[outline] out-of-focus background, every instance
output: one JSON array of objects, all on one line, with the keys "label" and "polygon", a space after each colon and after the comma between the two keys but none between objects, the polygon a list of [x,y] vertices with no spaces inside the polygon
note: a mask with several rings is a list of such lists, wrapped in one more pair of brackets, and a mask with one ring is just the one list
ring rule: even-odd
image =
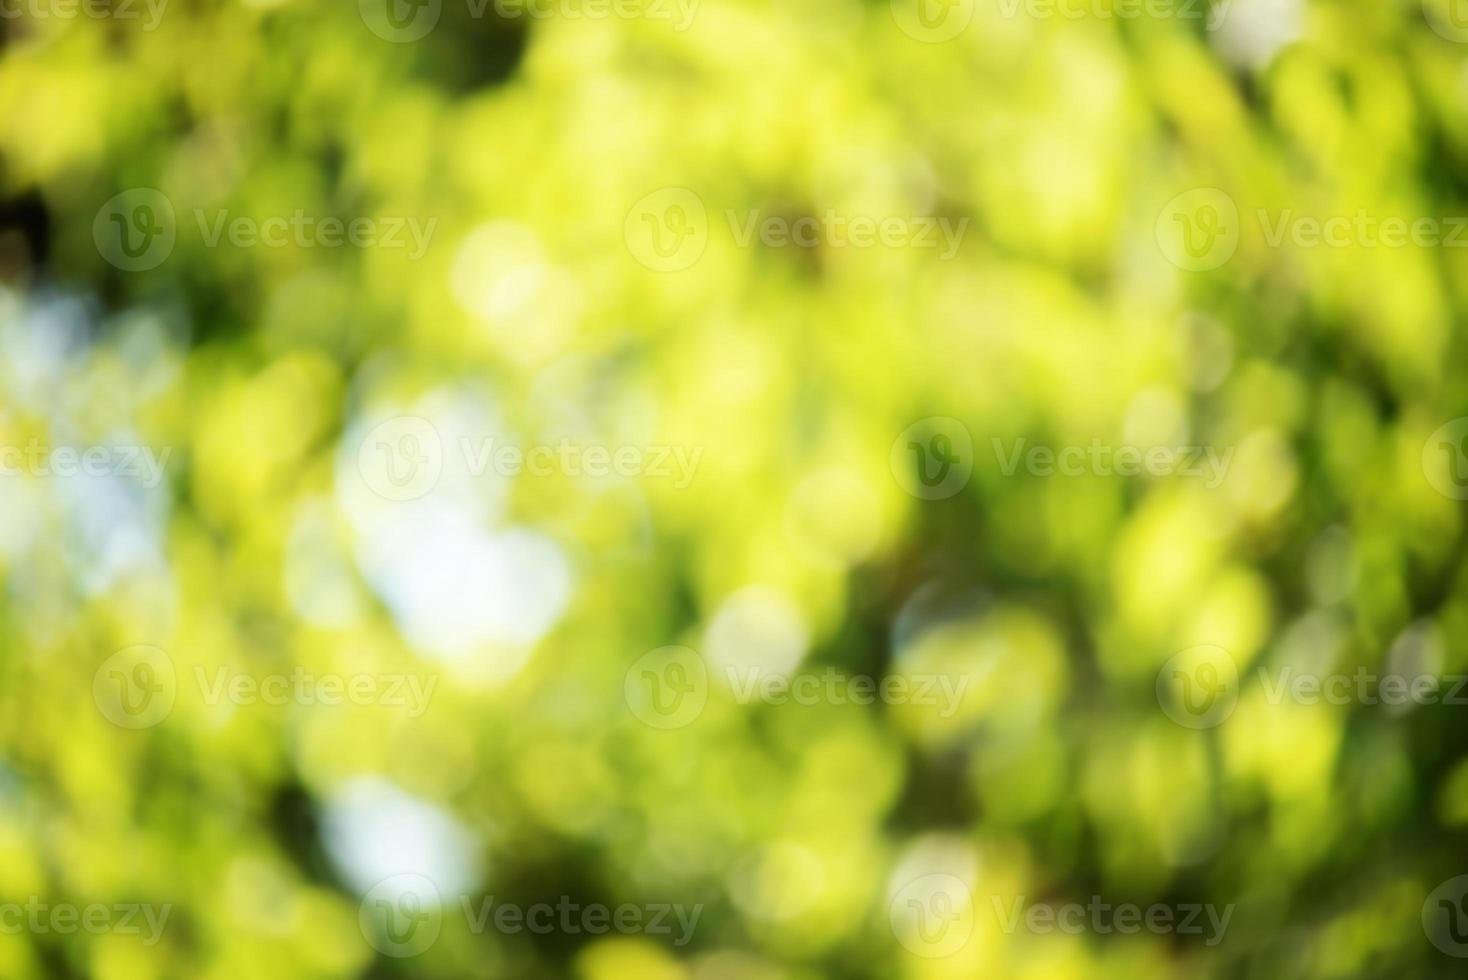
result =
[{"label": "out-of-focus background", "polygon": [[0,976],[8,978],[548,978],[694,980],[861,977],[1117,980],[1457,977],[1468,950],[1468,617],[1463,505],[1468,489],[1468,3],[1443,0],[0,0]]}]

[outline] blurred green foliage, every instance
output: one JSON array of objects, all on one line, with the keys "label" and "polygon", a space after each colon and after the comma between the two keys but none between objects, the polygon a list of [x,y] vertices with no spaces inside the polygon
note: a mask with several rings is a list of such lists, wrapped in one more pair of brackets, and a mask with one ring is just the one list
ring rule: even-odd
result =
[{"label": "blurred green foliage", "polygon": [[[1031,15],[999,0],[978,0],[958,36],[933,44],[913,35],[905,2],[702,0],[686,30],[657,17],[510,17],[445,0],[435,29],[414,42],[385,41],[354,2],[171,0],[156,21],[46,15],[0,19],[0,442],[169,448],[162,483],[0,477],[0,902],[171,904],[163,937],[0,930],[0,975],[17,978],[729,977],[1293,978],[1450,977],[1462,967],[1423,933],[1423,900],[1468,868],[1468,731],[1463,706],[1275,703],[1248,671],[1261,664],[1388,672],[1404,657],[1443,677],[1468,672],[1463,508],[1424,470],[1423,444],[1468,407],[1468,252],[1449,247],[1279,247],[1253,214],[1468,216],[1468,48],[1449,39],[1453,3],[1234,0],[1222,28],[1178,16]],[[876,678],[942,673],[970,679],[963,705],[744,704],[715,683],[696,722],[662,731],[629,710],[629,667],[664,645]],[[396,415],[430,418],[444,440],[701,449],[695,478],[475,477],[451,462],[428,497],[400,503],[370,492],[358,452],[375,425]],[[677,902],[704,908],[694,938],[476,933],[456,911],[460,894],[512,902]],[[1005,932],[986,897],[1236,906],[1226,937]],[[820,216],[829,212],[968,220],[958,251],[743,245],[726,215]],[[1227,446],[1232,462],[1218,487],[1179,477],[1005,473],[993,447],[1023,438],[1036,445]],[[209,704],[195,677],[297,671],[437,678],[420,717],[379,704]],[[365,870],[453,869],[440,938],[415,957],[379,955],[359,924]],[[427,249],[212,246],[196,214],[435,222]],[[1175,724],[1158,704],[1158,670],[1198,643],[1224,647],[1246,674],[1229,720],[1202,731]],[[1215,269],[1179,269],[1157,237],[1166,202],[1195,188],[1220,188],[1243,215],[1236,254]],[[136,731],[113,724],[93,696],[100,665],[139,643],[167,652],[179,686],[168,718]],[[165,262],[136,272],[109,264],[93,235],[106,201],[139,187],[158,190],[175,209],[177,241]],[[973,437],[972,478],[947,500],[914,497],[893,465],[893,440],[930,417],[957,418]],[[949,956],[925,956],[889,919],[907,881],[953,874],[975,895],[971,937]],[[688,188],[708,211],[703,255],[685,269],[650,269],[630,238],[634,205],[664,188]],[[399,836],[362,831],[387,811]]]}]

